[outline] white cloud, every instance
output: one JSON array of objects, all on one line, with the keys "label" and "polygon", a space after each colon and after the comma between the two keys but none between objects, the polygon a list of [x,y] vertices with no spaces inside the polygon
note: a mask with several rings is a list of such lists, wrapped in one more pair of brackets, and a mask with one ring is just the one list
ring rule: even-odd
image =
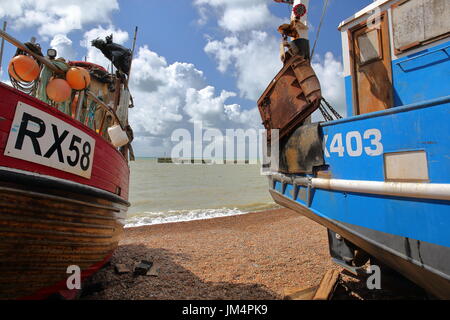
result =
[{"label": "white cloud", "polygon": [[218,94],[215,88],[207,83],[202,71],[198,70],[193,64],[180,62],[168,63],[165,58],[150,50],[146,45],[138,50],[132,66],[130,86],[134,97],[135,108],[130,111],[130,121],[138,138],[135,144],[145,152],[152,150],[161,154],[161,150],[170,151],[170,136],[175,129],[181,128],[192,129],[194,121],[202,121],[204,127],[223,129],[239,127],[248,128],[259,123],[254,121],[255,117],[254,111],[242,110],[239,104],[227,103],[228,99],[235,97],[236,93],[223,90]]},{"label": "white cloud", "polygon": [[[280,69],[282,65],[278,55],[279,44],[276,38],[270,35],[266,32],[258,31],[253,31],[248,35],[239,37],[237,36],[226,37],[221,41],[217,40],[209,41],[204,50],[215,58],[218,63],[218,70],[224,73],[230,70],[235,71],[237,79],[237,86],[242,97],[253,100],[257,100],[267,86]],[[246,36],[247,40],[243,40]]]},{"label": "white cloud", "polygon": [[220,15],[218,22],[219,26],[225,30],[233,32],[237,32],[248,31],[257,29],[275,27],[276,25],[281,23],[281,19],[273,15],[268,8],[268,4],[272,2],[272,0],[195,0],[194,5],[198,8],[200,16],[199,23],[204,24],[207,20],[207,10],[211,9]]},{"label": "white cloud", "polygon": [[204,7],[198,7],[198,9],[199,19],[197,21],[198,25],[204,25],[208,22],[209,18],[208,13],[208,8]]},{"label": "white cloud", "polygon": [[207,13],[217,16],[217,24],[228,35],[221,40],[208,35],[208,42],[203,50],[213,57],[218,62],[218,70],[223,73],[227,72],[236,77],[236,83],[240,97],[256,101],[281,67],[281,63],[278,56],[279,48],[279,39],[267,31],[276,31],[276,27],[284,21],[271,13],[268,6],[273,0],[195,0],[194,4],[198,7],[202,21],[207,21]]},{"label": "white cloud", "polygon": [[227,99],[236,95],[235,93],[223,90],[219,96],[215,96],[215,88],[211,86],[208,86],[200,90],[189,88],[186,92],[186,100],[185,111],[187,115],[189,115],[191,121],[204,121],[204,126],[213,127],[222,127],[227,118],[227,112],[225,112],[234,106],[230,105],[224,105]]},{"label": "white cloud", "polygon": [[323,97],[344,117],[346,114],[345,89],[343,67],[341,62],[337,60],[331,52],[326,52],[324,59],[316,55],[313,61],[312,66],[318,77],[321,85]]},{"label": "white cloud", "polygon": [[76,52],[73,47],[73,42],[66,36],[62,34],[59,34],[55,35],[50,43],[50,47],[57,50],[58,56],[58,57],[62,57],[66,59],[67,60],[74,60],[78,57],[77,56]]},{"label": "white cloud", "polygon": [[67,34],[72,31],[82,29],[84,25],[91,23],[111,23],[111,13],[119,9],[118,0],[17,0],[0,0],[0,19],[5,18],[11,21],[13,28],[18,29],[33,27],[37,28],[39,35],[46,37],[52,37],[58,34]]}]

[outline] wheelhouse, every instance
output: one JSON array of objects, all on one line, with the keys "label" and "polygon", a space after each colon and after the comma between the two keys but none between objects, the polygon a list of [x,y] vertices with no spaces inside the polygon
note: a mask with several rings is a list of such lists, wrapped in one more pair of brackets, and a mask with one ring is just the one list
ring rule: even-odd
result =
[{"label": "wheelhouse", "polygon": [[447,96],[450,91],[450,0],[378,0],[341,23],[339,27],[342,37],[347,112],[347,116],[353,116],[385,110],[390,108],[419,103]]}]

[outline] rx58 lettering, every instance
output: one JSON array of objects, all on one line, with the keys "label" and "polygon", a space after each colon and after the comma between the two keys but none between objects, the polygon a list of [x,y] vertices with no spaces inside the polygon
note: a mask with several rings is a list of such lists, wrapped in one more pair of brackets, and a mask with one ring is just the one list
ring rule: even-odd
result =
[{"label": "rx58 lettering", "polygon": [[[28,137],[32,142],[34,153],[38,156],[42,156],[46,158],[51,158],[56,152],[58,161],[63,164],[67,161],[70,166],[75,167],[79,165],[83,171],[87,171],[90,167],[92,147],[90,143],[86,141],[83,143],[82,139],[74,134],[72,134],[70,145],[68,150],[71,154],[65,157],[62,147],[63,142],[67,139],[71,132],[65,130],[61,132],[55,124],[51,124],[51,128],[54,142],[45,153],[42,152],[39,140],[41,138],[46,134],[47,126],[43,120],[24,112],[15,145],[16,150],[22,150],[25,138]],[[29,122],[39,129],[36,131],[28,130]]]}]

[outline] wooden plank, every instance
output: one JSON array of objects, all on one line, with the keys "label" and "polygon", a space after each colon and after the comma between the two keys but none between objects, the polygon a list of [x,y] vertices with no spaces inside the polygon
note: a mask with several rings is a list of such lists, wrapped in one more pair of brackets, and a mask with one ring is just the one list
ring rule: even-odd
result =
[{"label": "wooden plank", "polygon": [[313,300],[314,297],[319,287],[315,286],[316,287],[305,288],[301,289],[297,288],[287,289],[284,290],[284,300]]},{"label": "wooden plank", "polygon": [[4,31],[0,29],[0,37],[4,39],[12,44],[18,48],[24,51],[35,58],[37,60],[48,67],[51,70],[56,73],[63,74],[64,72],[57,67],[48,59],[35,53],[18,40],[13,37]]},{"label": "wooden plank", "polygon": [[[22,185],[15,185],[12,181],[7,185],[10,189],[0,188],[0,243],[0,255],[4,255],[4,263],[0,267],[0,299],[11,298],[33,295],[41,289],[42,297],[65,288],[65,281],[53,289],[53,285],[61,279],[67,279],[67,265],[78,265],[82,270],[83,274],[91,273],[103,265],[117,246],[123,227],[116,218],[116,211],[96,207],[99,202],[113,208],[113,203],[90,196],[80,195],[75,195],[78,200],[88,202],[84,206],[71,201],[74,195],[69,193],[64,196],[58,191],[49,191],[43,184],[38,190],[43,196],[23,194],[20,192]],[[52,192],[61,197],[70,201],[52,199],[47,199],[46,195],[52,195]]]},{"label": "wooden plank", "polygon": [[153,264],[149,271],[148,271],[146,275],[148,276],[157,277],[158,277],[159,273],[159,269],[160,267],[158,263],[153,263]]},{"label": "wooden plank", "polygon": [[411,43],[407,45],[401,47],[397,49],[396,47],[395,52],[397,54],[401,54],[403,52],[415,47],[419,46],[422,43],[418,41]]},{"label": "wooden plank", "polygon": [[382,53],[379,58],[362,64],[360,43],[358,39],[362,36],[371,31],[368,25],[358,26],[351,29],[352,34],[351,38],[352,54],[352,74],[354,78],[355,106],[358,114],[364,114],[387,109],[393,106],[393,98],[391,60],[388,17],[387,12],[380,13],[381,29],[377,29],[378,35],[378,45],[381,45]]},{"label": "wooden plank", "polygon": [[336,270],[329,270],[324,276],[313,298],[313,300],[329,300],[332,296],[337,285],[340,276],[340,272]]}]

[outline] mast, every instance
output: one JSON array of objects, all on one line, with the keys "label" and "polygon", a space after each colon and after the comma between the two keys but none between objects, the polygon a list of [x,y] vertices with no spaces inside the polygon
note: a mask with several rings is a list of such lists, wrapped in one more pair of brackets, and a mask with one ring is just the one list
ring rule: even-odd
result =
[{"label": "mast", "polygon": [[[1,41],[0,54],[0,73],[2,70],[2,63],[4,47],[4,43],[5,41],[3,37]],[[3,26],[3,32],[6,32],[7,25],[7,21],[4,21]]]},{"label": "mast", "polygon": [[136,43],[137,40],[138,26],[136,26],[135,29],[133,43],[132,47],[131,60],[130,65],[130,69],[127,76],[126,85],[128,87],[131,71],[131,68],[135,51]]}]

